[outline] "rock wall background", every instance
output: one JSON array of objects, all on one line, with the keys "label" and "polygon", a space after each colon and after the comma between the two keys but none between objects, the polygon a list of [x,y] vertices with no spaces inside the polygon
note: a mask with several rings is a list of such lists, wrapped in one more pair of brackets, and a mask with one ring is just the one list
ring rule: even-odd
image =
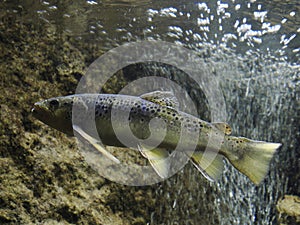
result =
[{"label": "rock wall background", "polygon": [[[191,165],[187,165],[182,172],[162,183],[146,187],[130,187],[116,184],[102,178],[91,169],[79,154],[75,140],[50,128],[33,118],[29,113],[34,102],[50,97],[74,93],[76,85],[90,63],[104,52],[102,46],[78,40],[74,37],[64,34],[58,27],[49,25],[46,20],[38,25],[20,20],[2,9],[0,27],[0,85],[1,89],[0,102],[0,224],[137,224],[200,224],[244,224],[277,224],[278,218],[276,203],[287,194],[300,195],[299,126],[300,117],[299,94],[299,69],[286,62],[275,62],[270,58],[257,55],[251,55],[245,58],[239,58],[232,52],[225,49],[212,48],[209,44],[199,53],[212,68],[212,74],[223,79],[222,86],[227,103],[228,121],[232,126],[234,134],[263,140],[280,141],[283,145],[272,162],[270,173],[263,185],[256,187],[228,165],[222,178],[218,183],[208,183]],[[134,65],[117,74],[115,79],[105,87],[104,91],[109,93],[116,92],[133,79],[154,72],[179,81],[189,90],[192,98],[201,106],[205,101],[184,82],[180,73],[172,68],[158,68],[154,65]],[[204,118],[208,117],[206,110],[200,109]]]}]

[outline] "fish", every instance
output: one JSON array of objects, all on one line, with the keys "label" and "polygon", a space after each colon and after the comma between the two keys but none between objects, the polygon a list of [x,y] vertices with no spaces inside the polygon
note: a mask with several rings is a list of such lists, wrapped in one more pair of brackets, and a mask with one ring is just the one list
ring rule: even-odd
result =
[{"label": "fish", "polygon": [[[224,160],[226,160],[255,184],[259,185],[268,174],[270,161],[281,143],[275,143],[253,140],[244,137],[232,136],[232,128],[225,122],[208,122],[186,112],[179,110],[179,104],[173,93],[168,91],[155,91],[137,96],[114,94],[99,94],[85,93],[51,98],[35,103],[31,111],[34,117],[53,128],[70,136],[74,136],[74,132],[83,138],[102,154],[115,163],[120,163],[119,159],[106,150],[106,146],[124,147],[137,149],[149,162],[160,178],[168,178],[170,167],[166,160],[179,145],[180,152],[188,152],[189,160],[204,177],[211,181],[219,179],[224,169]],[[90,119],[94,121],[101,144],[91,131],[90,124],[85,122]],[[120,139],[118,133],[129,139],[129,132],[137,138],[125,144]],[[145,142],[150,137],[154,137],[153,141],[160,142],[153,147]],[[120,120],[126,120],[129,130],[124,128],[124,123]],[[156,125],[151,127],[151,123],[157,119]],[[124,115],[119,121],[117,115]]]}]

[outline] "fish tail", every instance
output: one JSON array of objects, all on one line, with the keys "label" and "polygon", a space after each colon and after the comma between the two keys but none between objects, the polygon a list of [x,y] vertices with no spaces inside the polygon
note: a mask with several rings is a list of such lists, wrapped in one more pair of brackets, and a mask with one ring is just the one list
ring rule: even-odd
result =
[{"label": "fish tail", "polygon": [[228,158],[232,165],[242,173],[248,177],[254,184],[258,185],[265,177],[268,171],[270,162],[275,152],[281,145],[280,143],[272,143],[252,140],[244,138],[238,138],[241,143],[243,143],[243,146],[236,146],[238,147],[242,147],[238,150],[233,152]]}]

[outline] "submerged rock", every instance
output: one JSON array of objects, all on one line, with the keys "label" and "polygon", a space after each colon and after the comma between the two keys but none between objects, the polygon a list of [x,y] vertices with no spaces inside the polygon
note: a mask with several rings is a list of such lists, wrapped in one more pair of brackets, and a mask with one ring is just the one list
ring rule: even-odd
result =
[{"label": "submerged rock", "polygon": [[277,211],[279,212],[279,220],[280,224],[285,225],[283,224],[295,225],[300,224],[300,197],[291,195],[285,195],[283,199],[279,200],[276,207],[277,207]]}]

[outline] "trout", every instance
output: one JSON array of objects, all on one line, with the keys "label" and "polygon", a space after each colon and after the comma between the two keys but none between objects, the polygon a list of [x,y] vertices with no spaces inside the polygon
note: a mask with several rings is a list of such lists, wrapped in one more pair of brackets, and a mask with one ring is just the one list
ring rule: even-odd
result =
[{"label": "trout", "polygon": [[[118,163],[118,159],[97,143],[97,139],[90,134],[90,125],[86,125],[84,121],[90,119],[94,121],[97,132],[103,145],[138,149],[143,156],[148,159],[155,172],[162,178],[168,177],[168,167],[164,161],[179,143],[183,128],[185,137],[194,137],[194,150],[190,156],[190,161],[206,178],[212,181],[218,179],[222,173],[225,158],[240,172],[245,175],[256,185],[262,182],[268,171],[270,162],[274,154],[281,144],[253,140],[243,137],[231,136],[231,127],[225,122],[210,123],[179,110],[179,103],[171,92],[154,91],[140,96],[134,96],[114,94],[79,94],[52,98],[35,103],[32,112],[35,117],[44,123],[68,135],[73,136],[74,131],[87,140],[105,156]],[[153,134],[154,139],[161,140],[154,148],[148,146],[140,140],[148,139]],[[122,142],[117,134],[130,138],[130,131],[136,138],[132,141],[128,141],[127,146]],[[190,148],[188,138],[182,138],[180,145],[182,151]],[[124,122],[118,121],[117,114],[124,115],[121,119],[127,121],[129,129],[125,129]],[[158,120],[157,125],[151,128],[151,122],[154,118]],[[210,152],[214,157],[210,160]],[[82,121],[77,124],[73,121]]]}]

